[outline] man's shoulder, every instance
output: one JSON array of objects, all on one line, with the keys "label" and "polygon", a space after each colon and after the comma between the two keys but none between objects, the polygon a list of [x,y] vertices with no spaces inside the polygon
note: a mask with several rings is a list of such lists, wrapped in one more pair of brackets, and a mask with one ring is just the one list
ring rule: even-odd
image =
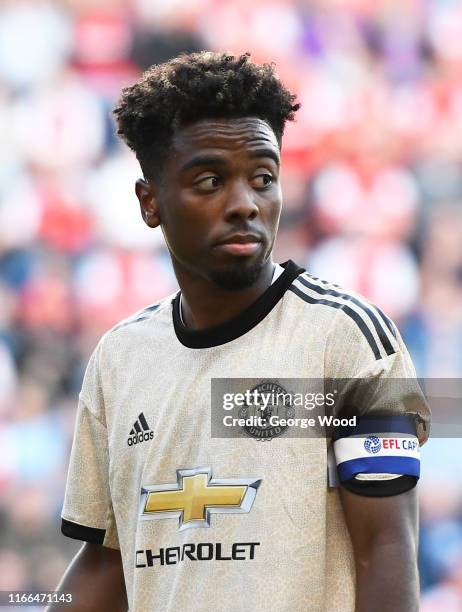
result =
[{"label": "man's shoulder", "polygon": [[137,311],[119,322],[106,332],[106,335],[110,335],[122,329],[144,321],[154,321],[160,316],[170,313],[171,305],[177,293],[174,293],[153,304],[151,304]]},{"label": "man's shoulder", "polygon": [[379,307],[357,292],[340,286],[332,282],[313,276],[307,272],[303,272],[294,281],[290,288],[291,292],[299,298],[300,304],[304,304],[308,309],[315,307],[318,313],[314,318],[321,329],[325,325],[325,330],[332,340],[337,340],[344,344],[348,341],[359,341],[373,353],[376,360],[396,353],[397,349],[398,332],[395,325],[391,320]]},{"label": "man's shoulder", "polygon": [[312,275],[309,272],[305,271],[298,275],[291,285],[290,290],[298,296],[305,304],[322,306],[329,310],[339,310],[349,315],[351,307],[369,315],[379,317],[390,330],[390,332],[394,332],[394,325],[389,318],[382,312],[378,306],[356,291],[341,286],[330,281],[319,278]]},{"label": "man's shoulder", "polygon": [[112,346],[121,343],[125,344],[131,340],[138,341],[141,335],[146,334],[156,334],[156,330],[160,332],[163,326],[168,326],[171,320],[171,314],[172,302],[176,294],[172,294],[154,303],[149,305],[137,311],[133,314],[120,321],[116,324],[103,335],[99,343],[100,347]]},{"label": "man's shoulder", "polygon": [[101,397],[100,393],[105,383],[112,385],[114,380],[114,376],[118,371],[126,378],[139,367],[139,360],[144,356],[154,354],[158,355],[160,350],[168,350],[168,343],[166,339],[170,338],[172,325],[171,304],[176,294],[173,294],[136,312],[115,325],[101,337],[92,353],[88,362],[80,396],[90,406],[99,405]]}]

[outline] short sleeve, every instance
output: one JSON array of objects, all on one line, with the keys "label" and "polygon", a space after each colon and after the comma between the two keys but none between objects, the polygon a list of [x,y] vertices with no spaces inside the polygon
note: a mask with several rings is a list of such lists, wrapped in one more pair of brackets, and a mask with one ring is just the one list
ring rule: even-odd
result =
[{"label": "short sleeve", "polygon": [[330,342],[326,364],[326,376],[327,380],[342,381],[337,383],[329,382],[329,385],[336,385],[339,389],[340,401],[336,403],[337,417],[366,416],[374,417],[381,415],[394,416],[411,415],[415,421],[417,436],[421,445],[428,439],[431,418],[428,404],[420,386],[411,357],[395,325],[382,313],[383,321],[388,321],[380,326],[380,335],[371,324],[368,328],[365,322],[360,326],[349,318],[340,319],[334,338],[335,342]]},{"label": "short sleeve", "polygon": [[430,426],[430,409],[421,388],[409,353],[395,325],[379,311],[376,311],[376,322],[381,315],[381,325],[369,325],[365,317],[359,326],[355,320],[342,321],[343,331],[336,337],[343,337],[343,342],[337,344],[345,349],[331,359],[330,375],[334,379],[328,384],[340,386],[339,399],[336,406],[336,416],[342,419],[341,424],[333,433],[333,444],[339,479],[342,485],[355,493],[373,496],[395,495],[414,487],[420,475],[420,447],[428,438]]},{"label": "short sleeve", "polygon": [[104,404],[99,383],[98,366],[98,354],[96,350],[89,362],[79,400],[63,508],[61,529],[63,534],[72,538],[118,549],[119,545],[115,520],[112,508],[108,474],[109,456],[107,431],[104,418]]}]

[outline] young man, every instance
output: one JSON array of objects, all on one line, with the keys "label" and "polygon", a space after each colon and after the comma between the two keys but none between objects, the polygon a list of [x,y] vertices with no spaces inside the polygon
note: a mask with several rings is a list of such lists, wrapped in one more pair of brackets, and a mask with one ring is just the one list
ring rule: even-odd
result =
[{"label": "young man", "polygon": [[[143,219],[150,228],[162,228],[181,291],[116,326],[103,337],[90,360],[81,393],[63,513],[62,533],[86,542],[67,572],[59,588],[75,597],[70,610],[166,610],[372,611],[410,612],[418,609],[416,459],[417,436],[423,441],[425,432],[396,428],[414,450],[384,452],[390,432],[382,419],[357,452],[357,439],[336,441],[341,487],[329,488],[327,439],[280,436],[264,442],[248,438],[211,437],[211,380],[218,378],[251,378],[262,382],[289,378],[346,379],[375,377],[380,389],[365,408],[373,415],[386,411],[401,420],[406,408],[399,398],[387,396],[387,379],[413,377],[413,366],[395,327],[381,312],[360,297],[313,278],[290,261],[280,267],[270,258],[283,202],[279,178],[281,142],[285,121],[293,119],[298,106],[269,66],[254,66],[246,56],[204,53],[178,57],[146,72],[140,82],[125,90],[116,111],[120,135],[135,152],[145,176],[135,184]],[[429,420],[424,405],[419,404],[420,419]]]}]

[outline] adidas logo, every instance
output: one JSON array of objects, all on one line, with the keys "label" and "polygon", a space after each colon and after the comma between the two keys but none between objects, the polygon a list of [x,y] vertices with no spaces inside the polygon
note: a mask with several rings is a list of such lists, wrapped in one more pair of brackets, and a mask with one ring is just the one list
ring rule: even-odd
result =
[{"label": "adidas logo", "polygon": [[128,446],[132,446],[145,441],[152,440],[154,436],[154,433],[149,427],[143,413],[140,413],[137,420],[135,422],[133,427],[129,433],[129,436],[127,442]]}]

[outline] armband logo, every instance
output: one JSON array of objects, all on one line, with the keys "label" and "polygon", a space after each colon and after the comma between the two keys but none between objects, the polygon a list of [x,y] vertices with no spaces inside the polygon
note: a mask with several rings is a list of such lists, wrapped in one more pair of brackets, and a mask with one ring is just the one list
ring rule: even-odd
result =
[{"label": "armband logo", "polygon": [[382,444],[380,438],[376,436],[369,436],[365,439],[364,443],[364,447],[367,452],[371,454],[377,454],[382,448]]}]

